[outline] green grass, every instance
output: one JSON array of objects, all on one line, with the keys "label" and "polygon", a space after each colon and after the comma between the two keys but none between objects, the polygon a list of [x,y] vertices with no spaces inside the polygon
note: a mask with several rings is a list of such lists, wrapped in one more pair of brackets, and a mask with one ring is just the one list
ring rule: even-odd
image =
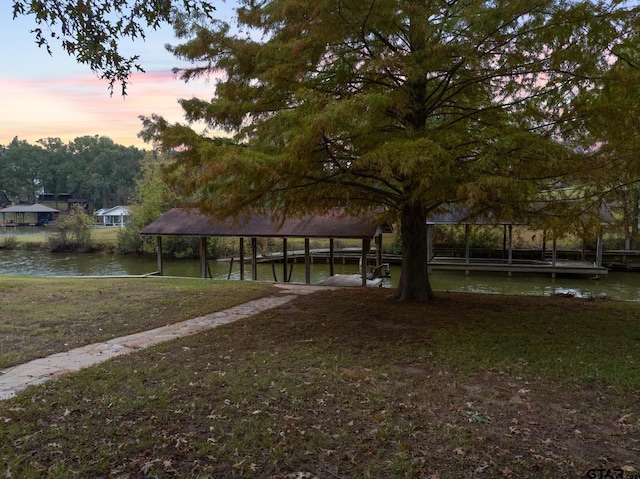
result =
[{"label": "green grass", "polygon": [[[639,364],[640,304],[608,301],[459,294],[442,294],[432,303],[397,303],[384,290],[355,288],[316,293],[251,318],[125,356],[27,390],[0,405],[0,473],[14,478],[118,477],[333,478],[369,477],[404,478],[488,477],[497,478],[581,477],[594,467],[625,467],[630,475],[639,470],[640,428]],[[169,319],[161,294],[145,299],[146,307]],[[186,313],[200,303],[195,300],[180,307]],[[92,303],[95,293],[85,289],[86,305]],[[26,298],[29,288],[12,291]],[[236,283],[224,283],[222,288],[234,288]]]},{"label": "green grass", "polygon": [[0,277],[0,307],[2,314],[0,321],[0,369],[36,358],[82,345],[113,338],[187,319],[230,307],[263,295],[271,289],[268,285],[248,282],[227,283],[208,280],[167,278],[99,278],[84,279]]},{"label": "green grass", "polygon": [[[5,247],[29,249],[36,249],[42,245],[46,245],[50,235],[55,234],[55,227],[46,227],[44,228],[33,228],[33,233],[21,234],[7,234],[1,238],[0,247]],[[111,246],[116,245],[120,228],[114,227],[108,228],[91,228],[91,238],[94,245]],[[10,233],[10,229],[6,232]]]},{"label": "green grass", "polygon": [[93,228],[91,231],[91,237],[93,242],[98,244],[113,245],[117,244],[118,233],[120,232],[120,228],[116,227],[110,227],[106,228]]},{"label": "green grass", "polygon": [[444,357],[450,358],[466,371],[475,370],[479,368],[520,374],[529,371],[553,380],[568,378],[577,382],[585,381],[602,383],[618,389],[640,388],[640,310],[637,303],[599,302],[568,302],[547,300],[543,310],[533,307],[538,300],[534,298],[530,307],[507,314],[502,311],[485,310],[486,316],[478,318],[475,327],[459,324],[452,328],[439,331],[434,335]]}]

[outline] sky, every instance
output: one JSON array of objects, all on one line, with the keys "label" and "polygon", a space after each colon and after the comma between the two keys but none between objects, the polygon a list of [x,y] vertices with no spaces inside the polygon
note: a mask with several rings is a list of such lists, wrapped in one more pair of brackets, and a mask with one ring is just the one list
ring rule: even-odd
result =
[{"label": "sky", "polygon": [[[93,135],[108,136],[118,144],[151,150],[150,146],[137,137],[142,127],[139,115],[159,114],[171,122],[183,121],[184,116],[177,99],[196,97],[211,99],[215,85],[204,80],[185,83],[173,74],[172,67],[187,66],[165,50],[164,44],[177,44],[170,26],[147,33],[146,41],[133,43],[131,53],[139,54],[145,73],[134,73],[125,98],[117,84],[111,96],[107,81],[99,79],[86,65],[79,64],[54,43],[53,57],[35,43],[35,36],[30,31],[36,26],[31,16],[12,20],[11,2],[1,1],[0,6],[0,145],[8,145],[15,136],[32,144],[43,138],[59,138],[66,143],[80,136]],[[223,4],[218,10],[220,15],[228,15]]]}]

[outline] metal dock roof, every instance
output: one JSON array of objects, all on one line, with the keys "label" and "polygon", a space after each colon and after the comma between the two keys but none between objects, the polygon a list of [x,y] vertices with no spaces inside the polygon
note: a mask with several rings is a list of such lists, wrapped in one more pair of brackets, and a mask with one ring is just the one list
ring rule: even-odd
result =
[{"label": "metal dock roof", "polygon": [[[380,232],[379,226],[372,217],[356,217],[346,214],[341,210],[334,210],[322,215],[309,215],[302,218],[288,218],[283,222],[275,221],[265,216],[251,216],[245,217],[236,222],[231,219],[220,221],[202,213],[196,209],[174,208],[165,213],[161,217],[144,228],[140,233],[144,235],[169,236],[173,235],[190,236],[231,237],[287,237],[310,238],[345,238],[370,239]],[[385,232],[391,229],[384,227]]]}]

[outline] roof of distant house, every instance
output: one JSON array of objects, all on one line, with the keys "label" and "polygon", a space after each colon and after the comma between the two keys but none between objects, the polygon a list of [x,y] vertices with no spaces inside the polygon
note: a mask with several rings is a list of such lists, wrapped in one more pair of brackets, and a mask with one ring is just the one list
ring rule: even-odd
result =
[{"label": "roof of distant house", "polygon": [[97,216],[105,216],[109,215],[112,211],[122,210],[123,213],[128,214],[130,213],[130,209],[129,206],[124,206],[120,205],[115,207],[107,208],[102,208],[96,211],[95,214]]},{"label": "roof of distant house", "polygon": [[39,204],[35,204],[31,205],[17,205],[9,206],[0,210],[0,212],[5,213],[59,213],[59,210],[52,208]]}]

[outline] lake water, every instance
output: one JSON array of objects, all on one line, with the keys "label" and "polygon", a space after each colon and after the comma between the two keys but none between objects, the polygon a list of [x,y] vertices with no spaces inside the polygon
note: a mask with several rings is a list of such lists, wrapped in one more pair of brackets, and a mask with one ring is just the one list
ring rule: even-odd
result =
[{"label": "lake water", "polygon": [[[490,273],[472,272],[468,277],[462,272],[433,271],[429,276],[434,290],[481,293],[551,295],[561,293],[569,293],[582,297],[605,295],[614,299],[640,301],[640,273],[613,272],[596,280],[583,277],[561,277],[553,279],[546,275],[514,274],[511,278],[504,273]],[[74,254],[35,252],[12,250],[0,250],[0,275],[53,276],[106,276],[141,275],[154,272],[157,268],[155,257],[126,256],[98,254]],[[172,260],[164,259],[165,276],[200,277],[200,265],[198,260]],[[329,276],[328,264],[314,263],[311,268],[311,283],[318,283]],[[211,275],[215,279],[227,279],[229,272],[229,262],[210,262]],[[274,278],[272,264],[258,264],[258,280],[273,282]],[[335,272],[339,274],[355,274],[359,271],[357,265],[335,264]],[[303,263],[294,265],[291,282],[304,282],[305,274]],[[385,285],[395,288],[399,273],[399,266],[392,266],[392,276]],[[275,270],[278,282],[283,280],[283,265],[275,264]],[[230,279],[239,280],[239,266],[236,261]],[[250,265],[245,265],[245,280],[251,277]]]}]

